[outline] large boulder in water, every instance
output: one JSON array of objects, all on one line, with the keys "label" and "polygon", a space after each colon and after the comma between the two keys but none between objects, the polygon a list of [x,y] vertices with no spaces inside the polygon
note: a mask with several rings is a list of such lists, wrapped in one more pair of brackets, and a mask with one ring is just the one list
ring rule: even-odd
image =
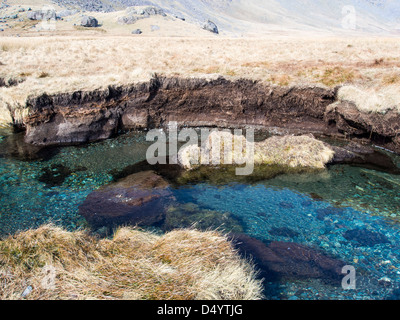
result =
[{"label": "large boulder in water", "polygon": [[91,16],[84,16],[81,21],[81,26],[86,27],[98,27],[99,24],[97,19]]},{"label": "large boulder in water", "polygon": [[79,214],[83,216],[91,225],[95,227],[124,225],[128,224],[133,226],[140,225],[152,225],[163,220],[166,212],[166,208],[173,198],[167,182],[152,171],[146,171],[133,174],[115,183],[103,187],[89,195],[79,209]]},{"label": "large boulder in water", "polygon": [[231,236],[234,245],[242,255],[247,257],[251,256],[256,265],[260,270],[263,277],[270,281],[277,281],[282,278],[295,279],[305,279],[310,278],[319,279],[325,282],[339,284],[343,276],[341,272],[346,263],[336,259],[319,250],[297,243],[275,241],[268,244],[268,245],[261,241],[243,234]]}]

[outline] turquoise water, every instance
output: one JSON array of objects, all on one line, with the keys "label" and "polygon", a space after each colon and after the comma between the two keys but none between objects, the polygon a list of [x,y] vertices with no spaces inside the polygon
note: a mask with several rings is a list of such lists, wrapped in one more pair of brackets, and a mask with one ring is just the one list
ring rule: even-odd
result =
[{"label": "turquoise water", "polygon": [[[399,287],[400,275],[400,236],[399,232],[400,202],[400,177],[368,169],[343,165],[337,165],[319,173],[282,175],[272,179],[255,183],[230,183],[220,186],[211,185],[204,182],[176,187],[172,190],[179,205],[194,205],[195,209],[223,214],[228,213],[240,223],[244,233],[267,243],[271,241],[293,242],[316,248],[355,267],[357,271],[357,290],[344,290],[340,287],[327,284],[321,279],[282,279],[277,282],[266,282],[269,299],[384,299],[392,296]],[[88,227],[87,222],[78,213],[78,208],[92,191],[113,181],[113,174],[145,159],[145,153],[149,145],[143,133],[128,133],[117,138],[81,147],[67,147],[54,149],[38,158],[22,159],[20,155],[21,144],[14,134],[9,132],[0,132],[0,237],[51,222],[71,230]],[[346,239],[346,231],[364,229],[384,237],[387,242],[372,245]],[[399,158],[393,155],[395,162],[399,164]],[[381,281],[385,276],[387,281]]]}]

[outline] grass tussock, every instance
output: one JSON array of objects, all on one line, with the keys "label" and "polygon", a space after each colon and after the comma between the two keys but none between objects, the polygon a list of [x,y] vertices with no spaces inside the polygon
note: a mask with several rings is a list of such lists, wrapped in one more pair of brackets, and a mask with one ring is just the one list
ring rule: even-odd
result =
[{"label": "grass tussock", "polygon": [[356,77],[354,71],[348,68],[345,68],[336,66],[336,67],[329,68],[325,69],[321,75],[317,76],[318,80],[325,85],[329,87],[332,87],[346,83],[350,83],[354,81],[355,77]]},{"label": "grass tussock", "polygon": [[276,165],[289,168],[300,168],[323,169],[327,163],[331,161],[334,155],[334,151],[328,146],[311,135],[293,136],[275,136],[260,142],[248,142],[244,136],[236,136],[228,131],[213,131],[203,145],[199,147],[195,144],[182,148],[178,154],[178,161],[181,166],[187,170],[197,169],[202,165],[214,166],[227,165],[236,165],[251,161],[252,156],[256,165]]},{"label": "grass tussock", "polygon": [[46,72],[41,72],[38,76],[39,80],[40,79],[46,78],[50,76],[50,74]]},{"label": "grass tussock", "polygon": [[103,28],[98,27],[94,28],[90,28],[78,25],[75,25],[74,28],[75,30],[80,31],[94,31],[100,33],[108,33],[106,32],[108,31]]},{"label": "grass tussock", "polygon": [[291,81],[291,77],[288,75],[284,74],[281,74],[277,75],[272,75],[270,81],[274,84],[276,84],[280,86],[287,86],[289,85]]},{"label": "grass tussock", "polygon": [[325,168],[325,165],[331,161],[334,155],[334,151],[322,142],[316,139],[311,135],[305,135],[301,136],[274,136],[256,144],[255,151],[255,164],[268,164],[275,165],[277,164],[294,168],[308,168],[321,169]]},{"label": "grass tussock", "polygon": [[226,238],[214,231],[202,232],[194,230],[177,230],[162,236],[123,227],[117,231],[112,239],[97,239],[82,231],[70,232],[48,225],[35,230],[30,230],[0,241],[0,299],[165,299],[261,299],[261,281],[256,279],[256,275],[252,265],[240,258]]},{"label": "grass tussock", "polygon": [[392,74],[388,74],[383,77],[382,82],[383,86],[387,86],[396,84],[400,84],[400,72],[393,72]]},{"label": "grass tussock", "polygon": [[339,101],[349,101],[354,103],[360,111],[367,112],[384,113],[389,110],[396,110],[400,113],[400,87],[397,82],[397,78],[390,80],[396,82],[392,83],[389,83],[385,86],[377,88],[360,88],[353,86],[344,86],[339,89],[338,96]]}]

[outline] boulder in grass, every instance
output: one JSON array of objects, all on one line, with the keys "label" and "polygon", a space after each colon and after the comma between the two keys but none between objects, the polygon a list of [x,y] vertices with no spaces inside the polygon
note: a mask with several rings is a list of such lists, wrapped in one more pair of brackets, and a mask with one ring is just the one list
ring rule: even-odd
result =
[{"label": "boulder in grass", "polygon": [[217,34],[219,34],[219,31],[217,25],[213,22],[209,20],[207,20],[203,25],[203,29],[211,32]]},{"label": "boulder in grass", "polygon": [[98,21],[97,19],[91,16],[84,16],[81,21],[81,26],[86,27],[97,27],[99,26]]},{"label": "boulder in grass", "polygon": [[176,14],[175,13],[174,18],[184,21],[186,20],[182,15]]},{"label": "boulder in grass", "polygon": [[118,21],[119,24],[132,24],[141,19],[143,18],[134,17],[136,16],[122,16],[124,17],[119,17],[117,21]]},{"label": "boulder in grass", "polygon": [[152,32],[157,31],[161,30],[159,29],[161,28],[157,25],[151,25],[151,30]]},{"label": "boulder in grass", "polygon": [[77,10],[65,10],[61,11],[56,15],[60,18],[68,17],[76,14],[80,11]]},{"label": "boulder in grass", "polygon": [[44,10],[30,11],[27,14],[27,18],[31,20],[53,20],[57,19],[57,15],[55,10],[51,9],[42,9]]},{"label": "boulder in grass", "polygon": [[133,34],[142,34],[142,33],[141,29],[136,29],[131,32]]},{"label": "boulder in grass", "polygon": [[129,15],[138,15],[147,17],[156,15],[160,15],[164,17],[166,17],[166,15],[163,9],[153,6],[149,6],[145,7],[129,7],[126,9],[126,13]]}]

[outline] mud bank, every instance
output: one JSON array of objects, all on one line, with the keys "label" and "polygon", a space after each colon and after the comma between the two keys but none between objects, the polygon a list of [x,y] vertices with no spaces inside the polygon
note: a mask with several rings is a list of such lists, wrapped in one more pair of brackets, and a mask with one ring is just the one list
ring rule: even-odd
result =
[{"label": "mud bank", "polygon": [[274,132],[295,133],[314,133],[332,136],[342,136],[367,139],[375,144],[400,153],[400,139],[397,135],[400,127],[400,115],[393,112],[385,114],[368,114],[361,112],[350,102],[337,103],[337,89],[327,89],[315,87],[280,87],[249,80],[230,81],[223,78],[212,80],[155,77],[148,82],[127,86],[111,86],[106,89],[87,92],[64,93],[50,96],[45,94],[41,96],[28,98],[27,105],[30,114],[23,119],[23,125],[26,129],[26,142],[35,145],[44,146],[83,143],[110,138],[121,130],[138,129],[148,129],[165,126],[171,121],[177,121],[180,126],[195,127],[199,126],[233,128],[251,126],[258,126]]}]

